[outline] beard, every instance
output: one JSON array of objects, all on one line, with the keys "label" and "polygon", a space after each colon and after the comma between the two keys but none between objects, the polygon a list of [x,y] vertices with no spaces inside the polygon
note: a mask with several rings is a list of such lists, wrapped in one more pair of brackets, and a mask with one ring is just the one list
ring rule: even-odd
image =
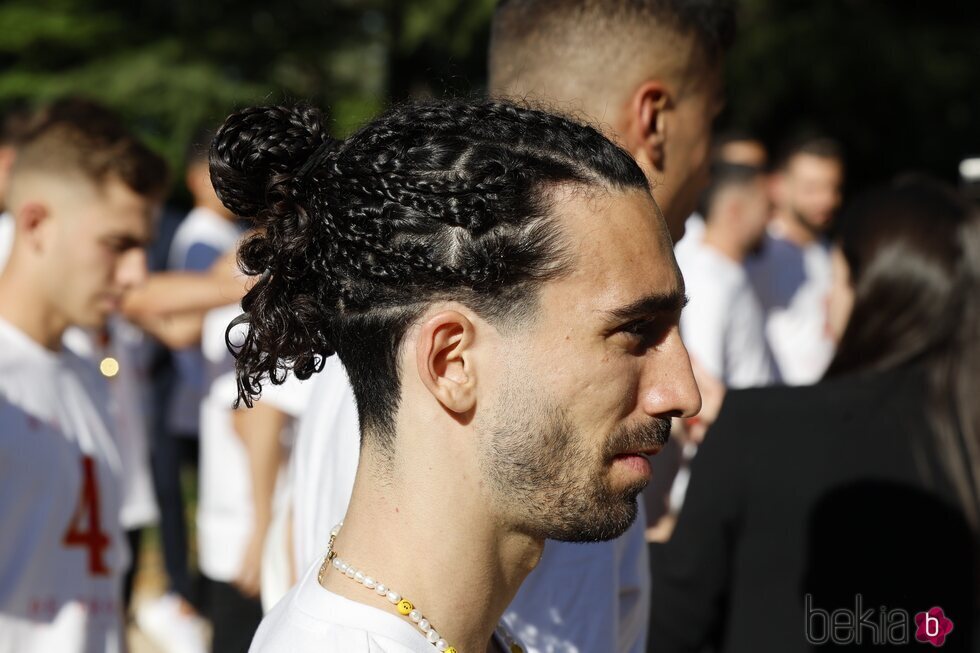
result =
[{"label": "beard", "polygon": [[490,483],[502,514],[512,516],[519,530],[533,537],[571,542],[595,542],[613,539],[625,532],[635,519],[638,511],[637,497],[646,485],[646,481],[635,482],[623,488],[611,488],[608,473],[615,456],[626,451],[664,446],[669,438],[670,419],[652,418],[648,423],[620,427],[607,438],[598,460],[589,436],[575,428],[565,410],[557,405],[528,400],[525,396],[500,402],[507,413],[497,412],[494,426],[484,444],[483,470]]},{"label": "beard", "polygon": [[818,237],[825,233],[830,228],[833,218],[822,220],[811,215],[805,212],[796,205],[790,206],[790,212],[795,220],[814,236]]}]

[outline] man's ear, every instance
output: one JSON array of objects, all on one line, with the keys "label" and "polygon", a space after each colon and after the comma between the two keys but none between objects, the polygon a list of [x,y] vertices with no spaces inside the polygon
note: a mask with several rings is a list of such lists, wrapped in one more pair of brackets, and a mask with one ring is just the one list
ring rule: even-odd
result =
[{"label": "man's ear", "polygon": [[51,217],[49,208],[44,204],[36,200],[27,200],[17,208],[14,215],[18,238],[23,238],[34,251],[42,251],[44,247],[44,234],[48,230]]},{"label": "man's ear", "polygon": [[672,103],[670,94],[665,84],[658,80],[649,80],[638,86],[635,90],[629,103],[628,139],[630,152],[638,161],[656,171],[662,173],[665,165],[665,144],[667,136],[666,115]]},{"label": "man's ear", "polygon": [[421,381],[439,403],[452,413],[461,415],[472,410],[476,402],[476,378],[474,365],[470,350],[474,338],[475,328],[471,320],[457,310],[447,310],[434,315],[422,325],[416,343],[416,362]]}]

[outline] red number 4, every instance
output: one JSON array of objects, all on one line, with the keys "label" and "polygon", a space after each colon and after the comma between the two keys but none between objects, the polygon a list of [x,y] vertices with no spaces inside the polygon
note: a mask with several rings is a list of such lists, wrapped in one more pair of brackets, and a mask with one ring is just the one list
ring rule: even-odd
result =
[{"label": "red number 4", "polygon": [[91,575],[109,575],[109,569],[105,562],[105,550],[110,546],[110,536],[101,529],[99,491],[93,458],[85,455],[82,459],[83,476],[82,491],[79,502],[63,542],[67,546],[84,546],[88,552],[88,568]]}]

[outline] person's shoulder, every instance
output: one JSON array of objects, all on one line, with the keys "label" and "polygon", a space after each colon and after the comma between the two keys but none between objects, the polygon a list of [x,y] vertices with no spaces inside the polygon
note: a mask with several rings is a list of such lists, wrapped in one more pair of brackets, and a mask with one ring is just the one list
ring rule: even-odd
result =
[{"label": "person's shoulder", "polygon": [[809,386],[774,386],[731,391],[727,394],[714,429],[762,433],[778,428],[790,428],[793,424],[822,423],[845,418],[872,405],[879,405],[887,397],[899,397],[916,393],[919,377],[913,369],[899,369],[885,372],[843,375],[839,377],[829,378]]},{"label": "person's shoulder", "polygon": [[263,620],[253,640],[249,653],[320,653],[324,651],[343,651],[347,653],[428,653],[434,648],[411,624],[396,615],[338,595],[322,588],[317,581],[317,572],[324,559],[320,558],[310,565],[302,579],[276,604]]},{"label": "person's shoulder", "polygon": [[729,296],[743,283],[749,283],[743,266],[728,259],[722,254],[700,241],[676,250],[676,257],[683,276],[688,294],[696,293],[707,294],[717,297]]}]

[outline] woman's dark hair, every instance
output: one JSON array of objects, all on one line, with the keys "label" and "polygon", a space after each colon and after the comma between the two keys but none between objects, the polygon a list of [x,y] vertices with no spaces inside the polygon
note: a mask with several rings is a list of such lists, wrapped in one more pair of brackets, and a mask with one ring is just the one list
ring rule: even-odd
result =
[{"label": "woman's dark hair", "polygon": [[840,217],[837,241],[848,264],[855,296],[853,310],[827,375],[832,376],[855,372],[888,370],[910,365],[920,365],[927,374],[930,414],[943,463],[968,513],[976,518],[980,501],[975,481],[980,473],[980,271],[980,215],[951,188],[925,177],[909,177],[860,198]]},{"label": "woman's dark hair", "polygon": [[218,196],[231,211],[254,222],[258,232],[244,243],[238,256],[245,273],[262,276],[241,302],[244,313],[235,323],[250,326],[244,345],[235,348],[240,398],[250,405],[264,382],[282,383],[288,368],[303,380],[322,367],[324,358],[336,352],[346,367],[357,402],[362,426],[390,447],[400,389],[397,356],[405,331],[433,300],[454,299],[504,327],[533,315],[537,286],[564,273],[569,265],[567,244],[551,209],[551,191],[561,183],[608,189],[647,189],[647,180],[632,158],[594,129],[548,113],[500,102],[462,103],[445,101],[396,107],[342,142],[331,139],[323,113],[309,106],[252,107],[228,117],[210,147],[211,175]]}]

